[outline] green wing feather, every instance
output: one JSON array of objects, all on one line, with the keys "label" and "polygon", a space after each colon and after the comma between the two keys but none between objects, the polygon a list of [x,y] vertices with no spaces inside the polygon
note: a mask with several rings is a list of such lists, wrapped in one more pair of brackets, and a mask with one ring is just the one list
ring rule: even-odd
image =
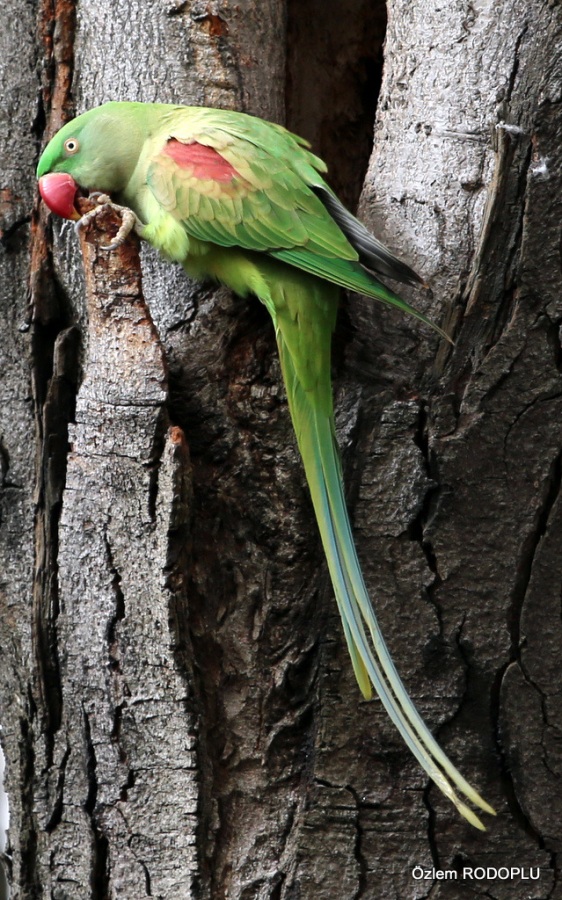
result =
[{"label": "green wing feather", "polygon": [[[352,291],[367,295],[413,316],[427,324],[448,340],[446,333],[387,287],[361,263],[378,268],[385,274],[406,281],[422,281],[415,273],[374,238],[357,219],[342,206],[323,180],[324,164],[307,149],[306,142],[281,127],[252,117],[226,111],[180,108],[167,113],[160,125],[160,141],[151,139],[146,167],[146,183],[158,205],[183,227],[188,236],[202,242],[225,248],[237,247],[268,254],[290,265]],[[227,184],[194,176],[189,169],[183,168],[163,152],[170,137],[185,143],[197,142],[218,152],[239,174]],[[351,244],[346,232],[359,248]]]}]

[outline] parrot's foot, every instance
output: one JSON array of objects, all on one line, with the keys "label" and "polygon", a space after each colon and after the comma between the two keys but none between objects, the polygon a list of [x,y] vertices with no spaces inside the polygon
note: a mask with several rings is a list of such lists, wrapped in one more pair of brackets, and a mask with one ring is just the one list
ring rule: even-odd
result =
[{"label": "parrot's foot", "polygon": [[109,195],[102,193],[93,193],[89,195],[89,199],[94,200],[98,206],[83,215],[75,224],[75,228],[78,232],[97,216],[101,209],[110,208],[116,212],[122,219],[122,223],[116,235],[110,243],[101,248],[107,251],[113,251],[122,245],[133,230],[142,238],[144,229],[144,225],[135,213],[127,207],[114,203],[111,199]]}]

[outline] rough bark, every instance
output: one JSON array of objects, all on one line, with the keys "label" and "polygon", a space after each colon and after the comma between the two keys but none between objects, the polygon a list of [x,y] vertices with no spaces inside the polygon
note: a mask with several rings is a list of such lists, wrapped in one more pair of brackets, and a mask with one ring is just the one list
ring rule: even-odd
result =
[{"label": "rough bark", "polygon": [[[484,838],[470,833],[449,812],[433,787],[426,793],[428,848],[421,863],[454,870],[463,865],[540,867],[540,885],[533,885],[533,896],[555,896],[562,811],[557,783],[561,765],[559,742],[562,710],[552,670],[560,656],[559,604],[561,567],[544,567],[555,555],[561,447],[560,310],[560,168],[555,161],[560,137],[560,7],[541,4],[446,5],[421,16],[421,5],[396,3],[391,10],[386,49],[386,67],[372,158],[362,203],[386,238],[402,233],[432,286],[434,316],[440,305],[457,342],[452,352],[434,349],[399,323],[375,312],[391,350],[390,387],[374,400],[382,409],[375,449],[383,441],[386,465],[372,473],[379,490],[365,492],[365,471],[359,491],[358,523],[386,520],[385,539],[363,545],[366,559],[386,562],[366,566],[378,593],[389,597],[384,628],[399,658],[410,651],[401,667],[430,720],[439,728],[440,740],[498,808],[499,817]],[[436,896],[461,896],[474,890],[498,896],[528,896],[525,882],[511,879],[505,886],[497,882],[442,884],[433,889]],[[416,444],[427,479],[404,504],[404,444]],[[397,566],[407,610],[396,613]],[[397,471],[395,497],[380,476]],[[368,333],[358,303],[358,332]],[[406,881],[396,891],[401,897],[414,890]],[[385,437],[384,420],[392,420],[391,443]],[[396,509],[414,513],[396,524]],[[367,855],[380,874],[377,849]],[[397,883],[388,872],[382,891]],[[377,339],[371,353],[386,352]]]},{"label": "rough bark", "polygon": [[29,297],[27,288],[30,246],[29,225],[35,189],[32,176],[37,146],[37,137],[34,127],[37,110],[37,84],[34,69],[36,54],[33,11],[31,6],[8,1],[3,8],[0,32],[0,79],[2,94],[0,109],[0,368],[0,650],[0,709],[2,746],[8,760],[5,781],[11,797],[12,832],[16,839],[10,843],[24,861],[34,852],[32,819],[34,738],[31,725],[34,703],[30,688],[30,672],[34,669],[35,648],[32,638],[34,567],[34,472],[37,447],[31,394]]},{"label": "rough bark", "polygon": [[[355,296],[344,303],[334,347],[338,425],[360,558],[386,636],[405,682],[447,752],[500,813],[484,835],[469,828],[418,769],[377,703],[361,702],[348,659],[287,412],[270,321],[258,303],[195,284],[142,248],[142,291],[135,242],[110,255],[100,248],[112,217],[81,239],[84,270],[72,228],[36,214],[30,237],[37,135],[52,133],[69,114],[111,98],[174,101],[244,109],[305,131],[355,198],[370,149],[385,15],[381,3],[167,2],[44,1],[37,10],[6,2],[0,32],[2,79],[2,309],[0,711],[12,817],[10,836],[12,897],[308,898],[557,897],[559,892],[561,706],[559,696],[561,561],[560,271],[561,17],[557,2],[390,3],[374,143],[361,201],[362,214],[382,238],[417,265],[432,287],[409,298],[453,332],[452,351],[421,327]],[[539,867],[539,880],[462,877],[464,867]],[[412,876],[415,865],[431,871],[429,881]]]},{"label": "rough bark", "polygon": [[[52,758],[59,774],[44,802],[48,819],[39,839],[38,862],[49,860],[39,871],[40,883],[56,897],[68,896],[67,881],[73,882],[72,896],[88,896],[93,878],[99,896],[136,896],[140,885],[148,896],[190,895],[200,875],[196,851],[197,773],[195,754],[197,718],[184,655],[187,646],[184,571],[188,548],[189,460],[181,429],[169,426],[164,406],[168,394],[164,355],[141,294],[139,250],[128,245],[108,254],[84,232],[81,247],[84,258],[89,344],[71,431],[63,508],[58,530],[58,663],[62,710],[54,731]],[[95,616],[84,615],[84,606],[93,595],[96,599]],[[74,815],[66,809],[75,798]]]}]

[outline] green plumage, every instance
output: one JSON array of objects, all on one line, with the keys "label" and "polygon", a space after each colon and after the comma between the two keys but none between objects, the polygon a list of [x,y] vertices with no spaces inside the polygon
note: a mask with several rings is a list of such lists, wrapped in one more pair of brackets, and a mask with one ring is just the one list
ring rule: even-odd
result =
[{"label": "green plumage", "polygon": [[366,231],[363,225],[342,206],[322,178],[326,168],[303,141],[280,126],[235,112],[154,104],[109,103],[68,123],[49,143],[39,163],[38,176],[60,172],[69,173],[80,187],[111,193],[118,202],[131,208],[142,222],[141,235],[170,259],[181,262],[191,276],[216,278],[241,295],[254,294],[265,304],[273,320],[291,415],[310,490],[348,647],[359,686],[367,698],[373,686],[410,749],[439,787],[475,826],[484,827],[454,792],[453,784],[480,808],[493,814],[491,807],[470,787],[441,751],[412,704],[392,663],[364,584],[351,533],[334,430],[330,368],[331,338],[336,319],[340,286],[366,295],[428,321],[378,280],[374,271],[411,283],[420,282],[417,275]]}]

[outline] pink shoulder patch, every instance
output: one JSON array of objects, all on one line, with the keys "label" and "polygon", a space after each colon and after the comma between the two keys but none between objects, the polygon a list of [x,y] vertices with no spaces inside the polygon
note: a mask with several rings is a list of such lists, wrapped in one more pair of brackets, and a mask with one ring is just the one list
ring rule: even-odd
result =
[{"label": "pink shoulder patch", "polygon": [[187,144],[170,137],[163,152],[170,157],[183,169],[189,169],[196,178],[203,180],[212,180],[220,182],[227,182],[232,180],[234,176],[238,174],[234,168],[214,149],[196,142]]}]

